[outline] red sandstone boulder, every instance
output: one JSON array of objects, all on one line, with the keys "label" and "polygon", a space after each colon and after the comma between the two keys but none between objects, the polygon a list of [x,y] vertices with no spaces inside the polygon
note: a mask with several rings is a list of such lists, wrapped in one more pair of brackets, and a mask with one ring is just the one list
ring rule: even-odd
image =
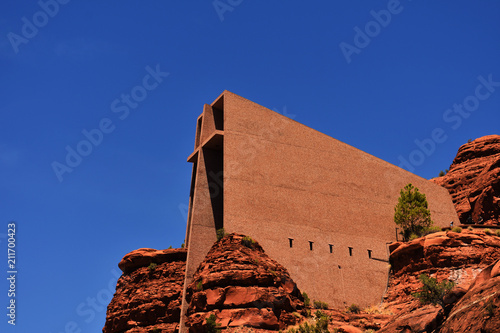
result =
[{"label": "red sandstone boulder", "polygon": [[390,255],[390,260],[394,274],[398,275],[430,269],[434,269],[452,267],[456,268],[461,267],[466,268],[480,265],[483,268],[500,258],[500,238],[495,235],[489,235],[479,230],[472,231],[464,230],[460,233],[452,232],[439,232],[433,233],[406,243],[394,243],[399,246],[391,245],[392,251]]},{"label": "red sandstone boulder", "polygon": [[338,328],[338,332],[349,333],[362,333],[364,332],[360,329],[356,327],[349,325],[343,325]]},{"label": "red sandstone boulder", "polygon": [[500,209],[500,135],[490,135],[475,140],[460,147],[447,175],[431,180],[448,189],[451,195],[461,223],[466,223],[470,215],[474,224],[478,223],[481,216],[485,225],[499,225]]},{"label": "red sandstone boulder", "polygon": [[244,236],[236,234],[231,234],[216,242],[200,265],[193,277],[193,282],[187,287],[186,298],[188,305],[186,324],[190,332],[205,332],[205,319],[211,314],[215,314],[217,323],[221,324],[221,328],[244,326],[262,329],[278,330],[294,323],[298,319],[291,313],[302,310],[303,306],[303,300],[300,292],[285,268],[267,256],[260,245],[256,242],[244,242]]},{"label": "red sandstone boulder", "polygon": [[440,306],[428,305],[408,313],[398,316],[385,326],[378,332],[383,333],[391,333],[402,332],[406,333],[421,332],[433,332],[443,320],[444,312]]},{"label": "red sandstone boulder", "polygon": [[126,274],[135,270],[140,267],[146,267],[153,262],[155,263],[164,262],[186,261],[187,249],[177,249],[157,250],[149,248],[140,248],[142,249],[135,250],[125,255],[118,265],[121,270]]},{"label": "red sandstone boulder", "polygon": [[[120,269],[125,273],[118,280],[115,294],[107,309],[106,322],[102,333],[141,333],[151,332],[154,328],[158,329],[163,333],[176,332],[180,321],[180,307],[182,299],[186,255],[187,251],[183,249],[156,250],[152,249],[139,249],[126,255],[119,264]],[[151,263],[157,264],[152,266],[148,267]]]},{"label": "red sandstone boulder", "polygon": [[[324,313],[329,316],[329,328],[332,332],[336,329],[340,332],[348,332],[350,329],[353,333],[359,331],[364,332],[371,329],[376,331],[388,323],[392,319],[393,315],[388,313],[383,314],[378,311],[374,311],[370,313],[363,312],[359,313],[350,313],[344,310],[336,309],[331,309],[327,310],[320,310]],[[312,310],[313,315],[316,310]]]},{"label": "red sandstone boulder", "polygon": [[464,295],[476,278],[486,267],[500,258],[500,237],[490,235],[478,230],[470,231],[466,229],[460,233],[452,232],[439,232],[419,238],[407,243],[394,243],[389,246],[391,250],[390,259],[392,272],[389,281],[389,285],[384,300],[386,306],[395,313],[405,313],[417,309],[422,306],[412,295],[423,285],[418,278],[420,274],[426,274],[441,281],[448,280],[455,282],[456,286],[445,300],[445,307],[447,311]]},{"label": "red sandstone boulder", "polygon": [[480,274],[467,293],[455,305],[451,311],[447,319],[442,326],[440,332],[445,333],[480,332],[500,332],[500,260],[491,265]]}]

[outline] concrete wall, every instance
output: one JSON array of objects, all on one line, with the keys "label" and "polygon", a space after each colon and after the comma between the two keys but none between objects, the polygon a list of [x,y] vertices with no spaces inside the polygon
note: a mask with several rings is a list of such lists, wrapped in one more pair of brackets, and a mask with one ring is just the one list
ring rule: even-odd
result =
[{"label": "concrete wall", "polygon": [[[193,167],[189,203],[189,207],[185,241],[188,251],[186,263],[186,272],[181,310],[184,314],[187,308],[184,297],[187,286],[191,283],[193,274],[213,244],[216,240],[216,230],[223,227],[222,223],[223,217],[223,179],[222,175],[224,158],[222,147],[223,143],[221,133],[215,126],[214,117],[211,106],[205,104],[203,114],[198,117],[196,131],[194,152],[188,157],[188,161],[193,163]],[[181,315],[181,331],[184,331],[184,319]]]}]

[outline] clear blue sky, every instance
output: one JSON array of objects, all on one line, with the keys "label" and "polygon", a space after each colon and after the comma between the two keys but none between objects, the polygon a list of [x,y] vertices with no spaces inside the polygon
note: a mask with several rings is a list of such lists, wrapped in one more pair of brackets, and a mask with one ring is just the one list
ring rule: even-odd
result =
[{"label": "clear blue sky", "polygon": [[[105,307],[115,283],[118,262],[127,253],[140,247],[163,248],[180,246],[185,236],[185,208],[188,201],[191,167],[185,160],[193,149],[196,119],[205,103],[211,103],[225,88],[271,109],[294,115],[295,120],[397,165],[406,160],[415,173],[429,179],[450,166],[459,146],[469,139],[497,133],[500,123],[500,11],[500,2],[494,1],[325,1],[268,1],[230,0],[210,1],[112,1],[44,0],[38,1],[3,1],[0,13],[0,113],[0,265],[3,276],[0,287],[0,332],[100,332],[105,320]],[[17,222],[16,237],[16,327],[7,324],[8,289],[7,276],[7,224],[13,220]],[[78,150],[87,156],[68,158],[68,150]],[[93,145],[84,134],[92,135]]]}]

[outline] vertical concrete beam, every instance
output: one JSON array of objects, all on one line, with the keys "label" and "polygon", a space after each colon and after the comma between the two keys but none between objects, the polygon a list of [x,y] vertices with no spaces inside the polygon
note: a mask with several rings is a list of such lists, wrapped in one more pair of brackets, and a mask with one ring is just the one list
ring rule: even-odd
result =
[{"label": "vertical concrete beam", "polygon": [[[212,106],[204,104],[204,109],[197,122],[197,132],[195,140],[195,150],[188,160],[194,163],[192,176],[186,236],[186,245],[188,249],[181,314],[181,320],[180,324],[181,332],[185,332],[185,315],[188,305],[185,299],[185,292],[187,287],[192,281],[192,277],[201,262],[216,240],[216,230],[223,227],[223,149],[218,144],[221,139],[221,131],[217,128]],[[207,140],[213,137],[217,130],[217,145]]]}]

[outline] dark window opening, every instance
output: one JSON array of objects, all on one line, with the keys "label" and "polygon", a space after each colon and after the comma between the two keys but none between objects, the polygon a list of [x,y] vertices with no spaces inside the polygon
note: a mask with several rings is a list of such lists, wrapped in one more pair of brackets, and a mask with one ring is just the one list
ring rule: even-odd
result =
[{"label": "dark window opening", "polygon": [[187,233],[186,237],[185,244],[189,244],[191,219],[192,215],[193,203],[194,193],[196,181],[197,169],[197,162],[194,162],[193,164],[191,182],[190,190],[189,203],[188,212],[187,225],[188,223]]},{"label": "dark window opening", "polygon": [[293,246],[293,239],[291,238],[289,238],[289,245],[291,249]]},{"label": "dark window opening", "polygon": [[371,260],[372,256],[372,250],[367,250],[368,252],[368,256]]},{"label": "dark window opening", "polygon": [[352,256],[353,254],[353,248],[352,247],[348,247],[349,249],[349,255]]},{"label": "dark window opening", "polygon": [[201,127],[202,125],[202,118],[201,116],[198,120],[197,124],[195,140],[195,150],[200,144]]},{"label": "dark window opening", "polygon": [[222,150],[215,150],[206,148],[202,148],[202,152],[204,156],[205,167],[207,178],[207,182],[209,190],[215,229],[215,231],[224,227],[223,220],[223,170],[223,154]]},{"label": "dark window opening", "polygon": [[311,241],[309,241],[309,245],[311,252],[313,249],[313,242]]},{"label": "dark window opening", "polygon": [[329,244],[330,253],[333,253],[333,244]]},{"label": "dark window opening", "polygon": [[212,106],[212,108],[214,120],[215,129],[223,131],[224,129],[224,111],[223,113],[224,107],[224,95],[222,95]]},{"label": "dark window opening", "polygon": [[223,110],[215,107],[213,109],[214,121],[215,129],[223,131],[224,129],[224,117]]}]

